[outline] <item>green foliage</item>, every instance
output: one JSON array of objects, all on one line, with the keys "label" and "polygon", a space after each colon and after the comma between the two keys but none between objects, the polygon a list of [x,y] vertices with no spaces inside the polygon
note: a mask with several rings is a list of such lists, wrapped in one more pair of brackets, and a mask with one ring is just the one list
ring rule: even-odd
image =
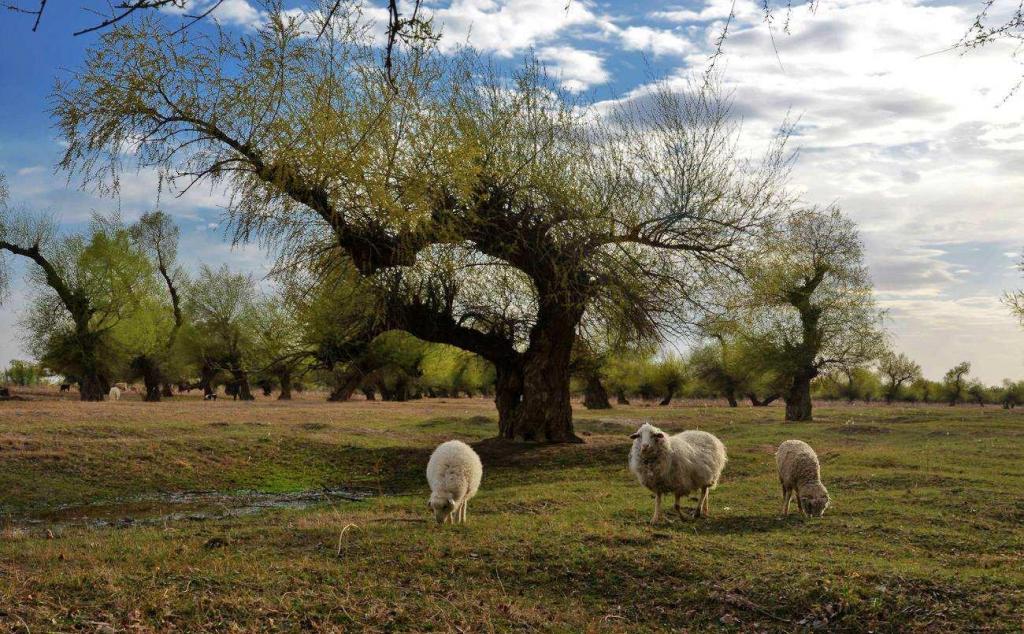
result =
[{"label": "green foliage", "polygon": [[454,347],[441,344],[428,345],[419,363],[420,382],[427,394],[441,396],[458,396],[461,392],[469,396],[489,393],[495,381],[495,372],[492,364],[477,356]]},{"label": "green foliage", "polygon": [[27,361],[14,359],[9,362],[8,366],[3,372],[3,381],[6,383],[24,387],[38,385],[46,373],[44,368],[40,364]]},{"label": "green foliage", "polygon": [[945,396],[951,406],[963,401],[967,395],[967,388],[969,381],[968,376],[971,369],[971,364],[965,361],[958,364],[946,372],[943,378],[943,384],[945,391]]}]

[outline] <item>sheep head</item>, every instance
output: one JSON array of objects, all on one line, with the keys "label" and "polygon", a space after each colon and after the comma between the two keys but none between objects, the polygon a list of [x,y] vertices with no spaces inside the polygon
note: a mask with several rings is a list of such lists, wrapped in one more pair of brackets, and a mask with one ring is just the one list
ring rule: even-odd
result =
[{"label": "sheep head", "polygon": [[823,485],[817,484],[800,489],[799,501],[802,512],[806,515],[814,517],[822,517],[825,511],[831,503],[831,499]]},{"label": "sheep head", "polygon": [[634,447],[638,447],[641,458],[645,460],[653,460],[663,451],[667,438],[666,434],[661,430],[648,423],[644,423],[635,433],[629,436],[634,442]]},{"label": "sheep head", "polygon": [[443,524],[453,514],[455,507],[455,503],[454,498],[432,495],[427,506],[433,510],[437,524]]}]

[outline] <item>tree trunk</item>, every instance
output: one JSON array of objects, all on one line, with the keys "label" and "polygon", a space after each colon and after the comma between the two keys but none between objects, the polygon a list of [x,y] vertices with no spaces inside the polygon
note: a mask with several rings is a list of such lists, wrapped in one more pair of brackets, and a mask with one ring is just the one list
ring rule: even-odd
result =
[{"label": "tree trunk", "polygon": [[730,407],[738,407],[738,404],[736,396],[735,389],[730,386],[725,391],[725,397]]},{"label": "tree trunk", "polygon": [[586,385],[584,391],[584,406],[588,409],[610,409],[611,407],[606,389],[601,382],[599,377],[596,373],[588,376]]},{"label": "tree trunk", "polygon": [[235,380],[237,391],[237,398],[244,401],[251,401],[256,399],[251,392],[247,371],[240,369],[232,369],[231,372]]},{"label": "tree trunk", "polygon": [[281,390],[279,395],[278,400],[292,400],[292,382],[291,371],[288,369],[282,369],[278,375]]},{"label": "tree trunk", "polygon": [[88,368],[83,368],[82,377],[79,382],[80,400],[85,401],[102,401],[109,391],[110,387],[109,382],[96,371]]},{"label": "tree trunk", "polygon": [[808,373],[802,373],[793,378],[792,385],[784,398],[786,405],[785,421],[812,421],[812,406],[810,386],[813,376]]},{"label": "tree trunk", "polygon": [[199,386],[203,391],[204,397],[209,396],[215,393],[213,382],[216,376],[216,371],[211,364],[204,362],[200,369],[200,379]]},{"label": "tree trunk", "polygon": [[156,376],[155,368],[150,368],[150,371],[144,372],[142,377],[145,388],[145,392],[144,401],[149,402],[159,402],[161,399],[161,383],[157,374]]},{"label": "tree trunk", "polygon": [[517,359],[504,364],[497,364],[496,403],[499,414],[499,432],[503,438],[525,441],[560,442],[583,442],[574,434],[570,396],[570,357],[578,318],[569,312],[560,314],[541,309],[538,314],[538,320],[532,332],[529,349]]},{"label": "tree trunk", "polygon": [[100,370],[97,358],[93,336],[79,328],[76,339],[81,351],[81,377],[79,381],[80,401],[102,401],[110,389],[109,381]]},{"label": "tree trunk", "polygon": [[145,387],[144,401],[149,402],[159,402],[161,399],[161,375],[157,361],[152,357],[144,354],[136,357],[131,361],[131,367],[133,374],[141,377]]},{"label": "tree trunk", "polygon": [[631,403],[628,399],[624,390],[619,388],[616,393],[616,398],[617,404],[624,405],[628,405]]},{"label": "tree trunk", "polygon": [[362,381],[363,377],[362,373],[357,371],[349,371],[340,375],[335,375],[338,381],[329,396],[327,400],[331,402],[341,402],[349,400]]},{"label": "tree trunk", "polygon": [[677,387],[674,383],[667,386],[667,392],[663,399],[659,402],[659,406],[665,406],[669,405],[673,398],[675,394]]}]

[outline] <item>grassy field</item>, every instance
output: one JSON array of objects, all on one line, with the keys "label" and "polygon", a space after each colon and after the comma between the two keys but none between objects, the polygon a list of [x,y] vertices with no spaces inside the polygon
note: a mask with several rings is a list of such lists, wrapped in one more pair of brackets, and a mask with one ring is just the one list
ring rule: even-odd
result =
[{"label": "grassy field", "polygon": [[[780,409],[730,408],[689,404],[577,412],[577,426],[587,443],[573,446],[514,445],[494,440],[496,413],[488,400],[455,399],[400,403],[298,401],[241,403],[178,398],[161,404],[61,402],[54,399],[0,404],[0,631],[240,631],[263,630],[352,631],[706,631],[1021,631],[1024,618],[1024,413],[991,408],[822,406],[813,424],[782,424]],[[646,417],[670,431],[699,427],[719,435],[731,455],[720,487],[711,494],[711,518],[648,525],[654,501],[627,473],[628,434]],[[469,509],[469,525],[436,527],[427,513],[424,466],[435,443],[454,437],[473,443],[485,463],[484,484]],[[834,504],[823,519],[780,518],[780,496],[772,452],[779,442],[796,436],[816,447]],[[286,494],[344,489],[373,497],[307,505]],[[276,502],[257,512],[231,501],[253,497],[253,490]]]}]

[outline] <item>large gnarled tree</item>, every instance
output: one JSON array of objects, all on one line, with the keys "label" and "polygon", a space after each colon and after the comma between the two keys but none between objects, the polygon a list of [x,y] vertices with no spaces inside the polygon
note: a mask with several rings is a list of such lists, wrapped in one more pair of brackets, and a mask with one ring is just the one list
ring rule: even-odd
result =
[{"label": "large gnarled tree", "polygon": [[264,29],[251,36],[176,37],[155,18],[109,32],[71,82],[57,89],[55,112],[69,146],[63,164],[95,184],[114,185],[128,147],[141,165],[158,166],[181,186],[204,180],[222,183],[234,193],[230,214],[239,240],[264,239],[298,264],[311,253],[350,263],[380,290],[383,326],[474,352],[495,365],[500,434],[510,439],[574,441],[569,394],[570,354],[587,320],[613,319],[642,338],[677,320],[709,276],[730,263],[743,242],[778,205],[786,164],[779,143],[760,162],[741,161],[736,145],[738,125],[727,104],[705,83],[677,93],[662,87],[610,110],[567,103],[534,63],[505,77],[467,54],[448,59],[427,48],[405,50],[386,73],[363,25],[345,18],[316,38],[308,37],[311,24],[274,12]]}]

